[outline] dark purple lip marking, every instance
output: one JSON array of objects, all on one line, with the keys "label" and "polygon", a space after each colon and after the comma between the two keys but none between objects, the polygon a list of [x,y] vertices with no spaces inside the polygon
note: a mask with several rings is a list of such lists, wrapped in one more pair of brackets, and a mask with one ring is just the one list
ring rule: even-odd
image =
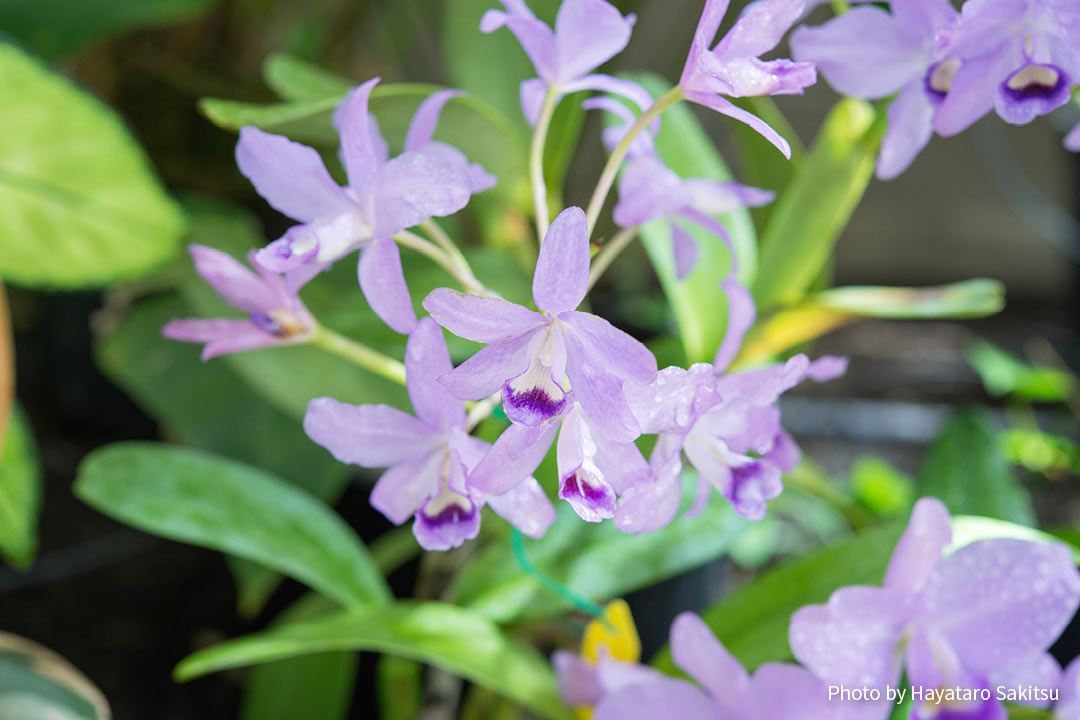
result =
[{"label": "dark purple lip marking", "polygon": [[584,471],[579,468],[565,477],[560,484],[559,497],[569,502],[581,518],[590,522],[597,522],[614,516],[616,500],[614,491],[603,482],[592,482]]},{"label": "dark purple lip marking", "polygon": [[565,395],[560,400],[555,400],[543,389],[539,387],[533,387],[521,392],[515,392],[508,382],[503,385],[502,393],[504,410],[509,418],[513,421],[531,427],[536,427],[557,416],[566,406],[567,399]]},{"label": "dark purple lip marking", "polygon": [[[1032,63],[1014,72],[1001,86],[1002,91],[1016,102],[1046,100],[1058,98],[1063,93],[1067,94],[1071,81],[1063,70],[1053,65],[1045,65]],[[1052,82],[1046,82],[1050,76],[1054,77]]]},{"label": "dark purple lip marking", "polygon": [[452,502],[433,515],[428,514],[425,509],[422,513],[425,523],[434,528],[439,528],[451,525],[466,523],[476,516],[476,508],[474,504],[470,502],[468,508],[463,507],[459,502]]},{"label": "dark purple lip marking", "polygon": [[273,318],[269,314],[260,312],[252,312],[249,317],[251,323],[260,330],[269,334],[280,337],[284,336],[284,331],[280,324]]}]

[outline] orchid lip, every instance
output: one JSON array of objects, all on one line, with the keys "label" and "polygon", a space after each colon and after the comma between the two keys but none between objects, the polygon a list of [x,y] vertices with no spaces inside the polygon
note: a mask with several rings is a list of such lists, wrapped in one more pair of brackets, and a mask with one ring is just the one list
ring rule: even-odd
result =
[{"label": "orchid lip", "polygon": [[931,98],[938,101],[942,100],[949,91],[961,66],[961,60],[953,58],[933,64],[927,72],[924,82],[926,91]]},{"label": "orchid lip", "polygon": [[467,523],[475,517],[477,509],[474,503],[466,496],[445,488],[441,492],[426,503],[420,510],[420,514],[424,523],[431,528],[438,528]]},{"label": "orchid lip", "polygon": [[614,516],[616,497],[611,487],[594,473],[582,467],[581,466],[563,478],[560,484],[559,497],[569,502],[580,517],[588,522],[598,522]]},{"label": "orchid lip", "polygon": [[569,382],[564,378],[557,379],[556,375],[565,373],[555,368],[565,364],[565,351],[561,350],[555,330],[548,329],[532,343],[533,356],[528,369],[520,375],[505,382],[502,388],[503,408],[510,420],[529,427],[536,427],[545,424],[561,414],[567,406]]},{"label": "orchid lip", "polygon": [[1016,101],[1050,99],[1067,90],[1070,83],[1065,72],[1054,65],[1048,65],[1029,63],[1011,74],[1001,86],[1001,90]]}]

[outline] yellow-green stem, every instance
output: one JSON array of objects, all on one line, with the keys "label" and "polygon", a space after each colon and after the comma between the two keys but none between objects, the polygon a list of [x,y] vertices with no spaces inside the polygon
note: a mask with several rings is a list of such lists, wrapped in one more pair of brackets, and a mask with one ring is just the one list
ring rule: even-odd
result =
[{"label": "yellow-green stem", "polygon": [[467,292],[484,295],[490,295],[493,293],[484,286],[477,279],[466,262],[459,263],[445,251],[428,240],[409,231],[402,231],[393,237],[398,244],[416,251],[428,257],[442,267],[456,279]]},{"label": "yellow-green stem", "polygon": [[530,178],[533,195],[538,245],[542,243],[549,225],[549,215],[546,183],[544,178],[543,159],[546,139],[559,97],[556,88],[548,87],[533,133],[530,152]]},{"label": "yellow-green stem", "polygon": [[603,245],[592,261],[589,276],[587,290],[591,290],[602,275],[617,257],[633,240],[637,236],[638,226],[622,229]]},{"label": "yellow-green stem", "polygon": [[360,343],[356,342],[322,326],[318,326],[314,332],[310,341],[314,345],[330,353],[346,359],[364,369],[400,384],[405,385],[406,372],[404,364]]},{"label": "yellow-green stem", "polygon": [[592,196],[587,210],[588,226],[591,235],[604,204],[617,175],[622,162],[636,137],[667,109],[684,97],[681,87],[676,86],[656,100],[638,119],[615,148],[603,170]]}]

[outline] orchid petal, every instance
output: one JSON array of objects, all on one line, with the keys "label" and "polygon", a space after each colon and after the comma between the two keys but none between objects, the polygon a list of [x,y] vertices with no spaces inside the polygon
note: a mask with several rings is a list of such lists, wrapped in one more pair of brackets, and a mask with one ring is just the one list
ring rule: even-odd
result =
[{"label": "orchid petal", "polygon": [[576,309],[584,298],[587,291],[590,264],[589,231],[585,214],[580,208],[570,207],[556,217],[547,232],[541,246],[535,269],[532,288],[534,301],[540,310],[553,315]]},{"label": "orchid petal", "polygon": [[600,317],[584,312],[570,311],[562,314],[558,317],[580,343],[591,364],[604,369],[620,379],[642,383],[652,382],[657,376],[657,364],[654,356],[645,345]]},{"label": "orchid petal", "polygon": [[390,327],[397,332],[407,335],[415,328],[417,321],[402,269],[399,250],[395,242],[386,236],[375,240],[361,252],[358,267],[359,284],[372,310]]},{"label": "orchid petal", "polygon": [[373,78],[348,93],[335,114],[341,141],[341,155],[348,179],[350,188],[362,197],[367,197],[374,185],[376,176],[385,161],[385,151],[380,147],[377,127],[374,126],[368,109],[370,95],[375,86],[379,82],[379,78]]},{"label": "orchid petal", "polygon": [[700,684],[716,702],[724,707],[733,717],[737,715],[750,682],[750,677],[740,664],[716,638],[702,619],[694,613],[684,612],[675,618],[670,630],[670,643],[672,655],[675,664]]},{"label": "orchid petal", "polygon": [[587,74],[623,50],[629,41],[634,20],[633,14],[624,18],[617,8],[604,0],[564,0],[557,14],[554,29],[554,35],[561,82]]},{"label": "orchid petal", "polygon": [[304,430],[311,439],[328,450],[341,462],[370,468],[387,467],[423,454],[439,445],[439,433],[418,419],[398,409],[384,405],[350,405],[325,397],[310,401],[304,420]]},{"label": "orchid petal", "polygon": [[406,458],[390,466],[380,477],[373,488],[369,500],[371,505],[396,525],[400,525],[413,516],[419,507],[433,494],[438,491],[440,466],[446,454],[440,450]]},{"label": "orchid petal", "polygon": [[[559,423],[552,423],[543,428],[537,429],[511,424],[500,436],[493,445],[491,450],[470,474],[468,479],[469,485],[484,493],[491,495],[505,494],[529,478],[544,458],[555,438]],[[511,449],[517,450],[516,457],[511,457]],[[526,444],[522,444],[523,437],[531,440]]]},{"label": "orchid petal", "polygon": [[764,121],[751,113],[736,106],[729,101],[715,94],[691,91],[687,93],[687,99],[721,113],[748,125],[764,137],[781,151],[787,159],[791,159],[791,151],[789,143]]},{"label": "orchid petal", "polygon": [[407,133],[404,148],[406,152],[417,151],[433,140],[434,134],[442,109],[449,100],[465,95],[464,91],[453,89],[444,89],[436,92],[428,96],[420,105],[412,119]]},{"label": "orchid petal", "polygon": [[424,299],[423,306],[439,324],[458,337],[482,343],[496,343],[517,338],[541,326],[545,321],[543,316],[514,303],[498,298],[469,295],[441,287],[433,291]]},{"label": "orchid petal", "polygon": [[519,376],[527,370],[530,360],[528,349],[535,333],[527,333],[518,338],[499,343],[494,343],[480,350],[459,366],[439,379],[439,383],[453,396],[465,400],[478,400],[489,396],[500,390],[508,379]]},{"label": "orchid petal", "polygon": [[419,418],[432,427],[446,428],[463,426],[465,422],[465,410],[462,401],[449,393],[445,387],[436,380],[453,370],[442,330],[431,318],[423,318],[409,337],[405,350],[406,384],[411,403]]}]

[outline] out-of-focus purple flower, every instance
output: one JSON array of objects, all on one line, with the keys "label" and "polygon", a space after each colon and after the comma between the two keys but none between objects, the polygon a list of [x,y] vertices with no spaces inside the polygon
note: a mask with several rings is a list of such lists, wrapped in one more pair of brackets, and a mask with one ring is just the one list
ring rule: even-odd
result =
[{"label": "out-of-focus purple flower", "polygon": [[959,15],[946,0],[903,0],[891,3],[891,13],[872,4],[856,7],[817,27],[801,27],[792,34],[790,41],[794,58],[814,63],[838,92],[866,99],[877,99],[900,93],[887,110],[888,124],[877,163],[877,176],[883,180],[892,179],[904,171],[929,141],[933,133],[933,117],[952,86],[960,62],[950,55],[949,33],[953,30]]},{"label": "out-of-focus purple flower", "polygon": [[562,212],[552,224],[542,244],[535,269],[532,290],[539,313],[502,299],[467,295],[447,289],[434,290],[422,304],[437,322],[457,336],[488,345],[439,381],[455,396],[467,400],[476,400],[501,390],[504,410],[513,423],[529,428],[541,428],[571,408],[570,392],[592,422],[615,441],[629,442],[641,434],[622,393],[624,382],[651,382],[656,374],[655,358],[642,344],[597,316],[575,310],[587,292],[590,257],[586,217],[581,209],[573,207]]},{"label": "out-of-focus purple flower", "polygon": [[202,353],[203,361],[224,354],[273,346],[308,342],[317,324],[296,294],[297,288],[292,287],[278,274],[268,271],[255,260],[254,252],[247,258],[257,274],[224,252],[193,243],[189,249],[197,271],[206,281],[229,305],[248,314],[248,319],[184,319],[171,321],[161,330],[164,337],[181,341],[206,343]]},{"label": "out-of-focus purple flower", "polygon": [[301,223],[258,253],[258,261],[269,270],[286,273],[290,283],[301,284],[346,254],[360,249],[359,283],[373,310],[394,330],[407,334],[416,326],[416,319],[402,272],[399,251],[391,236],[430,218],[451,215],[466,206],[471,194],[494,186],[494,178],[468,161],[458,149],[432,139],[438,116],[447,101],[460,93],[450,90],[437,92],[424,101],[414,117],[407,136],[405,152],[392,159],[368,107],[369,95],[378,81],[377,77],[350,92],[333,116],[341,139],[341,157],[349,182],[342,188],[332,179],[316,150],[251,126],[242,128],[235,155],[240,169],[272,207]]},{"label": "out-of-focus purple flower", "polygon": [[806,6],[805,0],[759,0],[748,7],[729,32],[710,49],[728,7],[728,0],[706,0],[679,84],[687,99],[750,125],[790,158],[790,145],[772,127],[756,116],[740,108],[722,96],[737,97],[783,94],[801,94],[804,88],[816,83],[816,70],[813,64],[785,59],[763,60],[759,56],[774,49],[787,31],[802,15]]},{"label": "out-of-focus purple flower", "polygon": [[488,493],[506,492],[530,474],[542,460],[559,429],[560,495],[572,503],[582,517],[593,522],[613,514],[616,494],[649,469],[633,442],[641,432],[626,400],[625,389],[631,383],[650,383],[657,374],[655,358],[642,344],[599,317],[574,310],[586,295],[590,262],[588,232],[584,212],[572,206],[554,220],[541,247],[533,278],[533,296],[540,313],[501,299],[466,295],[447,289],[434,290],[424,301],[424,306],[435,320],[456,335],[488,345],[439,381],[452,395],[462,399],[481,399],[501,390],[504,410],[512,423],[470,477],[470,483]]},{"label": "out-of-focus purple flower", "polygon": [[481,18],[480,31],[490,33],[505,26],[513,32],[532,62],[539,77],[522,82],[520,93],[522,109],[530,125],[535,124],[545,95],[550,87],[560,95],[585,90],[594,90],[617,94],[628,98],[644,108],[651,104],[651,97],[636,84],[592,71],[623,50],[628,43],[635,20],[634,14],[623,16],[614,6],[604,0],[564,0],[557,14],[554,29],[536,18],[523,0],[501,0],[506,11],[491,9]]},{"label": "out-of-focus purple flower", "polygon": [[1053,720],[1080,720],[1080,656],[1069,664],[1062,675],[1059,687],[1059,698],[1054,708]]},{"label": "out-of-focus purple flower", "polygon": [[[977,541],[941,558],[951,539],[950,516],[941,501],[925,497],[916,503],[908,527],[894,551],[882,587],[852,586],[834,591],[827,604],[804,607],[793,615],[788,638],[795,657],[823,680],[831,683],[882,688],[899,680],[902,666],[913,683],[928,690],[956,686],[971,688],[1011,685],[1020,680],[1044,688],[1056,688],[1060,669],[1046,651],[1068,623],[1080,603],[1080,577],[1069,552],[1063,545],[1004,539]],[[925,705],[917,717],[992,718],[1001,712],[996,698],[992,703]]]},{"label": "out-of-focus purple flower", "polygon": [[1073,152],[1080,152],[1080,124],[1077,124],[1066,136],[1064,140],[1064,144],[1067,149]]},{"label": "out-of-focus purple flower", "polygon": [[1073,0],[969,0],[963,7],[960,21],[950,40],[949,54],[960,61],[952,86],[934,120],[935,130],[944,136],[959,133],[992,108],[1008,123],[1024,124],[1068,102],[1071,88],[1080,78],[1080,6]]},{"label": "out-of-focus purple flower", "polygon": [[852,703],[830,701],[826,685],[806,670],[793,665],[773,663],[763,665],[751,676],[714,636],[702,620],[694,613],[683,613],[676,618],[671,628],[670,645],[675,664],[696,682],[669,677],[647,667],[601,659],[594,667],[562,652],[555,660],[564,695],[571,704],[593,706],[593,720],[652,720],[656,718],[679,718],[683,720],[776,720],[780,718],[797,718],[809,720],[856,720],[865,710]]},{"label": "out-of-focus purple flower", "polygon": [[341,462],[372,468],[387,467],[371,492],[371,504],[397,525],[415,516],[413,531],[421,546],[430,550],[444,550],[461,545],[466,540],[477,536],[481,509],[485,503],[527,535],[540,538],[555,519],[554,508],[535,479],[527,478],[501,495],[484,494],[466,484],[467,475],[487,452],[489,444],[465,433],[466,414],[463,403],[449,394],[436,380],[452,368],[441,329],[429,318],[422,319],[408,339],[405,359],[407,388],[416,417],[386,405],[350,405],[328,398],[312,399],[304,420],[304,429],[310,438],[330,451]]},{"label": "out-of-focus purple flower", "polygon": [[692,512],[700,511],[714,486],[732,504],[741,516],[759,521],[766,514],[766,502],[782,492],[781,474],[797,466],[801,452],[781,426],[777,398],[806,377],[822,382],[845,372],[845,359],[826,356],[812,363],[802,354],[782,364],[717,377],[713,366],[698,363],[687,370],[666,367],[649,386],[634,386],[627,396],[643,432],[659,434],[650,462],[653,473],[652,482],[635,485],[624,494],[615,515],[616,526],[627,532],[649,532],[668,525],[677,514],[682,493],[682,457],[683,453],[699,473],[698,497]]}]

